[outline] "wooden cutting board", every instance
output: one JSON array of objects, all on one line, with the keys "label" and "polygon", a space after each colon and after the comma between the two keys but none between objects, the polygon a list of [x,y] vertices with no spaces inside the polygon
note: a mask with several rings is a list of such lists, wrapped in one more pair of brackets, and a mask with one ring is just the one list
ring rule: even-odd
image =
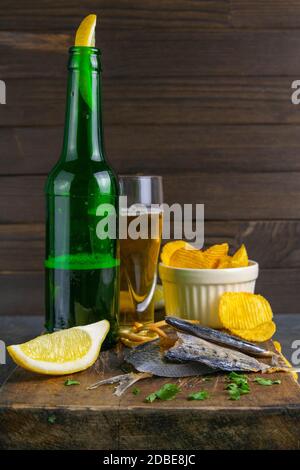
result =
[{"label": "wooden cutting board", "polygon": [[[150,378],[140,381],[137,385],[141,391],[137,397],[130,388],[120,399],[113,394],[114,385],[106,385],[94,390],[87,390],[88,386],[98,380],[122,373],[119,367],[122,362],[122,354],[112,351],[103,353],[95,365],[87,371],[67,377],[44,377],[16,368],[0,389],[0,449],[149,449],[295,449],[300,447],[300,387],[290,374],[278,373],[266,376],[267,378],[280,379],[282,384],[266,387],[250,382],[251,394],[242,396],[239,401],[230,401],[224,388],[226,384],[226,375],[216,375],[209,381],[204,382],[201,378],[175,379]],[[166,383],[179,383],[182,391],[171,401],[156,401],[150,404],[144,401],[146,396]],[[204,389],[209,392],[210,398],[204,401],[187,401],[187,394]],[[73,377],[81,383],[76,386],[64,386],[65,379]],[[258,374],[249,374],[250,380]]]}]

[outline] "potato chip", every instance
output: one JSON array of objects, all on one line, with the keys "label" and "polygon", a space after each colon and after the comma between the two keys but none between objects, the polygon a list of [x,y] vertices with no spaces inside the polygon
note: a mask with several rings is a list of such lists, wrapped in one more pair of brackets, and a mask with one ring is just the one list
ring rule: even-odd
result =
[{"label": "potato chip", "polygon": [[231,268],[232,266],[232,257],[228,255],[224,256],[219,260],[217,265],[216,268],[219,269]]},{"label": "potato chip", "polygon": [[174,252],[181,248],[192,246],[186,242],[182,240],[176,240],[178,241],[173,241],[166,244],[163,248],[161,254],[161,260],[165,265],[169,265],[169,262]]},{"label": "potato chip", "polygon": [[263,323],[270,322],[272,319],[273,315],[271,307],[268,301],[260,295],[244,292],[226,292],[220,297],[219,308],[219,317],[220,321],[225,328],[232,331],[233,329],[240,330],[250,330]]},{"label": "potato chip", "polygon": [[201,269],[209,267],[209,263],[205,258],[203,252],[200,250],[180,248],[172,254],[169,265],[173,267],[192,269]]},{"label": "potato chip", "polygon": [[207,262],[208,268],[212,269],[217,267],[220,261],[221,260],[227,256],[228,254],[229,247],[227,243],[222,243],[224,244],[217,244],[212,246],[203,252],[203,254]]},{"label": "potato chip", "polygon": [[173,253],[169,261],[169,265],[175,267],[185,268],[192,269],[214,269],[217,265],[222,257],[226,256],[229,248],[227,243],[218,245],[214,245],[206,250],[204,251],[199,250],[195,249],[190,245],[186,244],[186,246],[180,248]]},{"label": "potato chip", "polygon": [[231,333],[244,339],[248,341],[261,342],[269,340],[274,334],[276,330],[276,326],[273,321],[269,321],[259,325],[254,328],[250,329],[230,329]]},{"label": "potato chip", "polygon": [[229,247],[228,243],[224,243],[220,244],[217,244],[213,245],[205,250],[204,253],[213,255],[220,258],[228,254]]},{"label": "potato chip", "polygon": [[232,257],[228,255],[229,248],[228,243],[216,244],[210,247],[204,251],[195,249],[192,245],[182,240],[177,240],[166,244],[163,249],[161,255],[161,259],[164,264],[168,266],[191,269],[219,269],[241,267],[248,266],[248,257],[246,249],[243,244]]},{"label": "potato chip", "polygon": [[241,245],[241,246],[232,257],[231,260],[231,267],[245,267],[249,265],[248,255],[244,244]]},{"label": "potato chip", "polygon": [[216,268],[219,269],[230,268],[247,267],[249,264],[248,255],[246,250],[245,245],[242,245],[236,252],[233,256],[226,255],[221,258],[217,264]]}]

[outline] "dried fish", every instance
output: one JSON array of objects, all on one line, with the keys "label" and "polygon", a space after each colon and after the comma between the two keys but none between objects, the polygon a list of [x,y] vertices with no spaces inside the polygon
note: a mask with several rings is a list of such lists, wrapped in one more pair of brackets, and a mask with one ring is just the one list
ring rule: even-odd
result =
[{"label": "dried fish", "polygon": [[176,377],[201,376],[213,373],[215,373],[215,370],[203,364],[195,362],[191,362],[184,364],[177,364],[166,361],[161,350],[161,344],[159,340],[155,340],[140,345],[130,350],[125,350],[125,360],[136,368],[135,369],[141,372],[148,372],[153,374],[153,375],[165,377]]},{"label": "dried fish", "polygon": [[114,394],[119,397],[127,391],[129,387],[130,387],[135,383],[140,380],[147,378],[152,377],[152,374],[148,373],[136,373],[130,372],[132,373],[123,374],[99,381],[89,386],[87,389],[90,390],[94,389],[102,385],[111,384],[120,384],[116,386]]},{"label": "dried fish", "polygon": [[238,351],[213,344],[203,339],[182,333],[178,333],[178,339],[174,346],[165,353],[165,357],[169,360],[182,362],[187,361],[196,361],[215,369],[229,371],[243,371],[264,372],[268,370],[270,366],[261,362],[254,358]]},{"label": "dried fish", "polygon": [[243,340],[235,336],[213,329],[206,327],[201,326],[181,319],[176,317],[168,316],[166,318],[166,323],[172,326],[178,330],[182,331],[195,336],[220,345],[225,345],[231,348],[237,349],[248,354],[259,357],[270,357],[277,354],[272,351],[266,350],[266,349],[253,343]]}]

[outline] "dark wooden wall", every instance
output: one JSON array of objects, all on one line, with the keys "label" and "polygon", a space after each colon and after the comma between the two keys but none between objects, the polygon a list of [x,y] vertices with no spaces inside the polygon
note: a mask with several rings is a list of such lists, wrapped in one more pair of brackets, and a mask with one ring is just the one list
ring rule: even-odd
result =
[{"label": "dark wooden wall", "polygon": [[0,76],[7,84],[7,104],[0,106],[0,314],[37,314],[43,312],[43,230],[44,208],[43,187],[45,176],[58,157],[61,145],[65,102],[67,49],[72,44],[74,32],[82,17],[92,11],[98,14],[97,44],[103,50],[103,83],[106,144],[110,162],[118,172],[163,173],[166,201],[205,203],[207,243],[228,240],[233,247],[244,241],[252,258],[260,262],[262,268],[257,290],[269,297],[276,312],[300,312],[300,108],[291,104],[291,81],[300,78],[300,0],[75,0],[0,0]]}]

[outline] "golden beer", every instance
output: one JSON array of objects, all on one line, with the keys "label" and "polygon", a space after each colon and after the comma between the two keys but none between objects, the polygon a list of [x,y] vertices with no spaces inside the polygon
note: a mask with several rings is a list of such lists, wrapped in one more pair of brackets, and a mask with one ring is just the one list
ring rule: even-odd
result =
[{"label": "golden beer", "polygon": [[[127,239],[120,239],[121,275],[120,310],[119,321],[121,331],[128,330],[133,326],[134,322],[138,322],[146,324],[154,321],[154,294],[157,277],[157,266],[162,234],[162,225],[163,219],[161,209],[149,209],[141,214],[129,212],[120,214],[120,217],[127,217],[121,223],[127,224]],[[133,239],[130,236],[130,228],[136,221],[138,216],[138,225],[144,228],[143,233]]]}]

